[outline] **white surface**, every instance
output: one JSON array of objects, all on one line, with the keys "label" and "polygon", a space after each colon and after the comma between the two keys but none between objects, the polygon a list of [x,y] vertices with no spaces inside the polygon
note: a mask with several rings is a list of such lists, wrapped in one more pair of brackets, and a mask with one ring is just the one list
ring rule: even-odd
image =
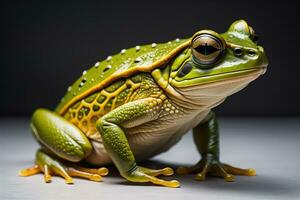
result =
[{"label": "white surface", "polygon": [[[194,174],[182,177],[174,177],[181,182],[181,188],[174,189],[146,184],[141,185],[128,183],[115,172],[104,178],[104,182],[99,183],[75,178],[75,185],[66,185],[61,177],[53,177],[52,183],[44,184],[42,174],[26,178],[18,177],[18,170],[32,165],[34,161],[34,152],[39,147],[31,136],[28,126],[28,120],[0,119],[0,126],[1,139],[0,144],[0,199],[73,199],[95,199],[99,200],[114,199],[124,200],[129,199],[190,199],[209,200],[220,199],[224,200],[265,199],[284,199],[289,200],[300,199],[300,161],[299,157],[300,133],[300,118],[228,118],[220,120],[221,138],[221,160],[230,164],[242,167],[252,167],[256,169],[258,174],[256,177],[236,177],[236,182],[228,183],[218,178],[209,178],[204,183],[193,180]],[[182,164],[191,165],[198,161],[199,156],[192,140],[191,134],[187,134],[181,141],[169,151],[154,158],[154,162],[147,162],[146,165],[156,167],[170,165],[177,167]]]}]

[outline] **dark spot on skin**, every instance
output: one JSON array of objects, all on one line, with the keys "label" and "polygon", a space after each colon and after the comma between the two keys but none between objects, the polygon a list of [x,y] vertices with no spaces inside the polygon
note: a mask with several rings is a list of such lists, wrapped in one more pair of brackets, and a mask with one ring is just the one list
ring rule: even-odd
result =
[{"label": "dark spot on skin", "polygon": [[184,64],[184,65],[179,71],[177,76],[180,78],[183,77],[191,71],[193,67],[192,67],[191,63],[188,62]]},{"label": "dark spot on skin", "polygon": [[139,57],[135,59],[134,62],[134,63],[138,63],[142,61],[143,60]]},{"label": "dark spot on skin", "polygon": [[93,105],[93,110],[95,111],[97,111],[101,108],[99,106],[95,105]]},{"label": "dark spot on skin", "polygon": [[249,57],[250,55],[251,57],[256,55],[256,52],[253,50],[249,50],[248,53]]},{"label": "dark spot on skin", "polygon": [[77,120],[81,120],[83,117],[83,113],[82,112],[78,112],[77,118],[79,119]]},{"label": "dark spot on skin", "polygon": [[196,47],[195,50],[199,53],[204,55],[208,55],[220,50],[220,49],[213,47],[215,46],[207,45],[207,43],[204,44],[206,45],[202,45],[202,44]]},{"label": "dark spot on skin", "polygon": [[244,51],[240,48],[235,48],[234,50],[234,54],[237,56],[241,56],[243,52]]},{"label": "dark spot on skin", "polygon": [[131,85],[130,84],[126,84],[126,88],[129,89],[131,88]]},{"label": "dark spot on skin", "polygon": [[98,119],[98,117],[94,116],[91,118],[91,122],[93,123],[97,123],[96,122]]},{"label": "dark spot on skin", "polygon": [[110,69],[111,69],[111,66],[108,66],[102,71],[105,72]]},{"label": "dark spot on skin", "polygon": [[83,107],[84,111],[83,109],[85,116],[87,116],[90,110],[88,107]]},{"label": "dark spot on skin", "polygon": [[97,102],[101,104],[101,103],[105,101],[106,97],[107,96],[101,95],[100,96],[97,100]]},{"label": "dark spot on skin", "polygon": [[79,83],[79,87],[82,87],[86,81],[86,78],[83,78],[80,84]]}]

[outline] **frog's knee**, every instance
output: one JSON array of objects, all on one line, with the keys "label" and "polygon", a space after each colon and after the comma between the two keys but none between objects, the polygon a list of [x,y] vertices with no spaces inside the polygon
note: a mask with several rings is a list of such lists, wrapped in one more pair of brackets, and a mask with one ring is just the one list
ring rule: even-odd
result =
[{"label": "frog's knee", "polygon": [[40,121],[46,120],[45,119],[46,116],[47,118],[47,113],[51,112],[52,111],[43,108],[39,108],[35,110],[32,116],[31,120],[32,124],[37,123]]},{"label": "frog's knee", "polygon": [[99,118],[96,123],[96,127],[99,129],[102,128],[105,123],[105,122],[106,121],[101,118]]},{"label": "frog's knee", "polygon": [[32,116],[31,127],[33,133],[37,140],[40,142],[57,155],[65,159],[70,161],[77,162],[88,156],[92,151],[92,146],[86,136],[74,125],[62,117],[55,113],[49,110],[40,108],[36,110]]},{"label": "frog's knee", "polygon": [[109,122],[103,117],[101,119],[100,117],[96,123],[96,126],[98,130],[100,130],[100,135],[102,133],[104,132],[102,131],[101,130],[106,129],[104,128],[109,126],[113,125]]},{"label": "frog's knee", "polygon": [[36,139],[40,140],[39,134],[41,133],[38,131],[42,126],[46,126],[46,122],[49,118],[47,114],[51,112],[52,111],[43,108],[39,108],[34,111],[34,112],[31,119],[30,127]]}]

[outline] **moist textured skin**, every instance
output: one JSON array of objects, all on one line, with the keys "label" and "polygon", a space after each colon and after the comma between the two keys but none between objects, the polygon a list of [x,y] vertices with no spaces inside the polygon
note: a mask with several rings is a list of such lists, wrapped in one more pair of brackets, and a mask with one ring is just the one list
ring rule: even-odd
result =
[{"label": "moist textured skin", "polygon": [[[78,165],[83,162],[99,166],[114,163],[123,177],[130,181],[137,182],[149,182],[170,187],[179,187],[179,181],[166,181],[155,177],[160,174],[167,175],[173,174],[173,170],[169,168],[154,170],[139,166],[136,161],[144,160],[167,150],[180,140],[183,135],[192,128],[196,145],[202,158],[196,165],[190,168],[182,167],[178,169],[178,173],[183,174],[195,172],[197,180],[204,180],[207,174],[219,175],[229,182],[234,180],[233,174],[240,175],[255,175],[255,171],[251,169],[240,169],[220,162],[219,155],[219,135],[216,117],[211,109],[223,102],[227,97],[242,89],[266,71],[267,59],[262,47],[256,44],[254,31],[245,21],[240,20],[233,23],[226,33],[220,34],[210,30],[200,30],[189,39],[178,39],[165,43],[138,46],[128,49],[95,64],[91,69],[84,71],[82,76],[70,87],[54,112],[44,109],[37,109],[33,114],[31,126],[35,137],[43,147],[37,152],[36,163],[34,167],[21,171],[21,175],[25,176],[30,175],[43,171],[47,183],[51,178],[51,174],[57,174],[63,176],[69,184],[73,182],[71,176],[78,176],[97,181],[101,180],[101,176],[107,174],[106,167],[98,170],[83,168]],[[75,163],[72,167],[63,164],[58,158]]]}]

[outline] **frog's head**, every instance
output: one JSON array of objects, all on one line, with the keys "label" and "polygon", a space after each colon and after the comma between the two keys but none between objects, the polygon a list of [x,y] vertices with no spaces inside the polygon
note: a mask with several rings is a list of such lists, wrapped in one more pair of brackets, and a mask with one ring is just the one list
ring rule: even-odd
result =
[{"label": "frog's head", "polygon": [[231,25],[226,33],[219,34],[211,30],[202,30],[197,32],[191,39],[190,48],[185,50],[185,51],[181,56],[186,58],[178,65],[173,65],[172,68],[170,84],[180,92],[187,96],[204,95],[199,93],[199,88],[211,88],[206,91],[205,95],[214,95],[227,96],[239,90],[265,72],[268,64],[268,61],[263,48],[257,44],[257,37],[255,34],[253,29],[243,20],[238,20]]}]

